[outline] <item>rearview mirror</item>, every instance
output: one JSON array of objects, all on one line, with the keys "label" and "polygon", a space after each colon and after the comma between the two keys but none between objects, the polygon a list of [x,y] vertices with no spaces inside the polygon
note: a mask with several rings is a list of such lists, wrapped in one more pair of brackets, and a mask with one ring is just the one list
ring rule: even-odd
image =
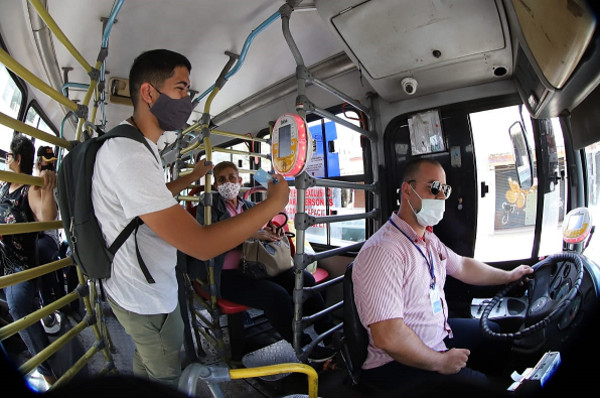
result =
[{"label": "rearview mirror", "polygon": [[509,133],[513,149],[513,152],[515,160],[515,167],[520,189],[527,189],[531,188],[533,183],[532,170],[533,168],[531,154],[525,135],[525,130],[521,122],[516,122],[509,127]]}]

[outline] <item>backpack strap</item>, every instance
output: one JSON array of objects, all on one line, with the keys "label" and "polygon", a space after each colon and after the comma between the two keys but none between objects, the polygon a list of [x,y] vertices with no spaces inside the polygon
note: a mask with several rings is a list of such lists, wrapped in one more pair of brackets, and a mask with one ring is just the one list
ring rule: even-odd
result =
[{"label": "backpack strap", "polygon": [[137,232],[140,226],[144,224],[143,220],[139,217],[135,217],[124,229],[115,240],[112,245],[108,248],[109,252],[115,255],[120,248],[133,232],[135,241],[136,254],[141,270],[145,277],[148,283],[152,284],[156,282],[151,275],[140,253],[138,244],[137,239]]},{"label": "backpack strap", "polygon": [[153,150],[150,146],[147,140],[140,130],[134,127],[129,124],[121,124],[110,130],[111,131],[97,138],[102,141],[112,138],[119,137],[128,138],[138,142],[144,144],[146,148],[150,151],[157,162],[160,163],[160,162]]},{"label": "backpack strap", "polygon": [[[113,243],[108,249],[114,256],[133,232],[134,236],[136,251],[136,255],[141,269],[148,283],[152,284],[156,282],[151,275],[140,253],[137,238],[137,232],[140,226],[144,224],[143,220],[138,216],[131,221],[118,236]],[[128,124],[121,124],[97,139],[103,141],[112,138],[120,137],[132,139],[145,145],[147,149],[151,152],[157,162],[160,163],[159,159],[156,156],[145,137],[138,129]]]}]

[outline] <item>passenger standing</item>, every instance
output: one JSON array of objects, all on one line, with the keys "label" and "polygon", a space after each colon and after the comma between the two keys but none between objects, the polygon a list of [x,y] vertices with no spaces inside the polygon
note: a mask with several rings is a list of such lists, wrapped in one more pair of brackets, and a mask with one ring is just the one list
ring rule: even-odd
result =
[{"label": "passenger standing", "polygon": [[[4,183],[0,188],[0,223],[9,224],[38,221],[52,221],[56,219],[57,213],[57,208],[54,196],[54,190],[56,186],[56,174],[49,170],[43,170],[40,175],[44,181],[43,187],[25,185],[18,183]],[[37,233],[19,234],[2,236],[2,240],[0,245],[4,275],[9,275],[38,266],[36,243]],[[38,291],[37,280],[33,279],[10,286],[4,289],[11,316],[15,321],[28,315],[37,309],[34,303]],[[7,155],[7,164],[10,170],[15,173],[32,174],[35,149],[31,140],[20,133],[16,133],[10,145],[10,151]],[[29,327],[19,332],[30,353],[36,355],[49,345],[49,340],[40,322],[36,322]],[[56,379],[47,360],[38,367],[38,371],[49,384],[53,384]]]},{"label": "passenger standing", "polygon": [[[40,279],[41,284],[40,289],[41,306],[45,306],[62,297],[65,295],[65,283],[64,272],[62,269],[43,275]],[[56,229],[39,232],[37,241],[38,259],[40,265],[47,264],[58,260],[60,244],[59,231]],[[40,146],[37,151],[36,167],[37,175],[41,175],[41,171],[48,170],[54,172],[57,170],[55,165],[57,158],[50,146]],[[57,333],[60,326],[60,322],[55,313],[49,315],[42,320],[48,333]],[[59,219],[58,212],[56,219]]]},{"label": "passenger standing", "polygon": [[[167,50],[151,50],[135,58],[129,78],[131,96],[134,108],[133,115],[122,123],[138,128],[153,149],[154,157],[143,144],[127,138],[115,138],[105,142],[97,154],[92,181],[92,200],[99,223],[109,246],[134,217],[139,216],[144,223],[137,232],[137,246],[134,236],[130,236],[114,257],[111,277],[105,281],[105,290],[110,304],[116,316],[135,343],[134,371],[136,375],[176,386],[181,373],[179,354],[183,339],[183,324],[178,307],[177,283],[175,272],[177,250],[202,260],[212,258],[237,246],[259,229],[284,207],[289,197],[289,187],[281,176],[277,177],[279,184],[270,184],[267,200],[234,220],[202,228],[173,197],[203,176],[213,167],[199,161],[192,173],[165,185],[163,167],[156,160],[159,156],[157,143],[163,132],[178,130],[184,127],[191,114],[192,104],[189,95],[191,65],[183,55]],[[136,246],[155,282],[149,284],[139,266]]]}]

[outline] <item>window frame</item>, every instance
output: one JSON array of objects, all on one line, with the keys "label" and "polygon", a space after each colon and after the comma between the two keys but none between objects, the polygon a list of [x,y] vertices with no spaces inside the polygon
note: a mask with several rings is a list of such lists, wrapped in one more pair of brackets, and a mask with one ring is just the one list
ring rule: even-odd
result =
[{"label": "window frame", "polygon": [[[362,182],[369,185],[372,181],[372,172],[368,167],[371,163],[371,153],[368,141],[366,141],[366,144],[362,146],[363,170],[363,174],[356,174],[345,176],[330,177],[326,176],[318,179],[325,179],[338,181],[357,182]],[[341,247],[331,243],[331,231],[330,224],[326,225],[326,244],[309,241],[312,247],[318,251],[322,251],[334,248]],[[344,112],[344,104],[339,104],[326,109],[327,112],[336,115],[340,114]],[[365,212],[370,211],[373,203],[372,199],[368,192],[364,190],[365,198]],[[365,219],[365,241],[367,240],[373,227],[371,219]],[[360,116],[362,121],[367,121],[367,116],[363,112],[355,108],[350,104],[346,104],[350,107],[345,111],[354,111]],[[327,119],[313,113],[306,116],[306,120],[307,124],[315,121]],[[329,211],[329,197],[328,195],[329,189],[325,188],[326,196],[325,201],[327,213]],[[361,122],[360,127],[364,129],[368,127]],[[326,142],[325,132],[323,130],[324,141]],[[263,136],[269,135],[268,130]],[[328,149],[324,148],[325,152]]]},{"label": "window frame", "polygon": [[[503,95],[443,105],[433,107],[440,111],[441,120],[458,114],[467,116],[471,113],[491,110],[504,107],[518,105],[523,103],[520,97],[516,94]],[[411,115],[432,108],[411,110],[395,117],[386,126],[384,136],[384,166],[386,170],[396,170],[395,157],[390,155],[392,149],[390,144],[394,134],[403,123],[405,119]],[[488,263],[504,269],[523,261],[533,261],[537,259],[542,236],[540,232],[543,219],[543,192],[539,189],[538,196],[534,235],[531,258],[527,259],[514,260],[495,262]],[[395,177],[396,172],[388,172],[382,181],[382,217],[395,210],[397,193],[389,191],[393,185],[391,180]],[[561,124],[565,145],[565,160],[567,173],[575,164],[573,159],[582,155],[577,151],[573,151],[571,144],[571,132]],[[541,164],[539,160],[541,155],[540,148],[540,131],[534,118],[530,115],[533,128],[534,139],[532,151],[536,153],[538,173],[538,179],[545,178],[545,169],[540,175]],[[567,185],[567,212],[574,206],[570,203],[573,196],[573,180],[577,186],[580,182],[578,175],[584,176],[582,172],[567,176],[572,179]],[[565,118],[559,117],[561,121]],[[474,227],[477,228],[477,221]]]},{"label": "window frame", "polygon": [[[59,138],[59,130],[55,126],[50,120],[40,106],[36,99],[32,99],[28,104],[24,113],[23,122],[25,122],[25,118],[30,109],[33,108],[40,118],[52,131]],[[34,127],[37,128],[39,127]]]},{"label": "window frame", "polygon": [[[26,114],[26,110],[28,107],[28,87],[24,80],[10,70],[8,67],[4,66],[13,80],[15,84],[20,91],[22,96],[22,99],[19,111],[16,119],[23,122]],[[0,47],[10,55],[10,53],[7,48],[1,34],[0,35]],[[5,152],[3,155],[5,156]]]}]

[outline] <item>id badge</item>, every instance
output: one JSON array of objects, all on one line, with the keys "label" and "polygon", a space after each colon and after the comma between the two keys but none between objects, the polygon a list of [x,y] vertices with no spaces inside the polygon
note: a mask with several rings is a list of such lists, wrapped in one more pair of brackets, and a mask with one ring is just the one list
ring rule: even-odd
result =
[{"label": "id badge", "polygon": [[442,307],[441,300],[439,296],[439,291],[438,293],[437,289],[433,289],[431,290],[430,291],[430,299],[432,307],[433,313],[434,315],[442,311]]}]

